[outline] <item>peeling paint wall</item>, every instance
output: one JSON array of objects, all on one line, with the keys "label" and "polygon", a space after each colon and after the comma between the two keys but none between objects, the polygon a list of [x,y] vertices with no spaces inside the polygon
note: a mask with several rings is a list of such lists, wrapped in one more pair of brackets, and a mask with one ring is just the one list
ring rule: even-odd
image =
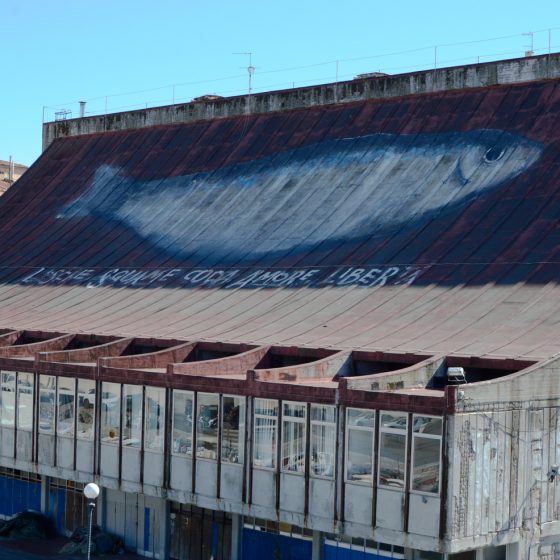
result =
[{"label": "peeling paint wall", "polygon": [[532,409],[528,407],[505,411],[491,411],[456,415],[451,441],[447,530],[455,551],[463,543],[471,541],[473,548],[529,540],[535,537],[538,544],[541,532],[547,524],[550,533],[560,539],[560,479],[550,481],[548,474],[552,467],[560,463],[560,410],[556,407]]}]

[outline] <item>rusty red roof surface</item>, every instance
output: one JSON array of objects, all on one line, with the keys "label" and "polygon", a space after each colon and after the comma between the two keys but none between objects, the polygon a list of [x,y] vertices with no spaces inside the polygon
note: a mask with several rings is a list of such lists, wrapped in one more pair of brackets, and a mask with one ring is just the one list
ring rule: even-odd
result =
[{"label": "rusty red roof surface", "polygon": [[0,326],[120,335],[154,336],[216,341],[506,357],[545,358],[558,352],[558,224],[560,213],[560,84],[559,80],[378,100],[70,138],[57,140],[0,201]]}]

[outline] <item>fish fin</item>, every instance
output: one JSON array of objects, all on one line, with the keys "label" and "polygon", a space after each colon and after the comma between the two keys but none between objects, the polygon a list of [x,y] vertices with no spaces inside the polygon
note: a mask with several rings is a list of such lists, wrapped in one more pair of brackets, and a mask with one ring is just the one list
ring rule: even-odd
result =
[{"label": "fish fin", "polygon": [[123,181],[124,177],[120,174],[121,168],[105,164],[98,167],[88,189],[72,201],[66,204],[57,215],[57,219],[69,219],[86,217],[103,208],[103,203],[110,195],[114,190],[117,184]]}]

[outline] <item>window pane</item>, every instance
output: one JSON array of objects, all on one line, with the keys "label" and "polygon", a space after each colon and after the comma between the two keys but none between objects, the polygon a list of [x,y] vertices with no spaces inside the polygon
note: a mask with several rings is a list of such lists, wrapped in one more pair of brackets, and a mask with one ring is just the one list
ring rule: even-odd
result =
[{"label": "window pane", "polygon": [[419,436],[415,436],[413,450],[413,464],[412,489],[424,492],[439,493],[440,452],[440,438],[428,438]]},{"label": "window pane", "polygon": [[380,462],[379,479],[379,484],[393,487],[404,488],[405,470],[406,435],[390,433],[380,433],[380,447],[379,458]]},{"label": "window pane", "polygon": [[224,396],[222,402],[223,410],[222,433],[222,443],[221,458],[222,462],[237,463],[243,463],[244,441],[245,417],[245,397],[236,397]]},{"label": "window pane", "polygon": [[306,425],[304,421],[284,420],[282,436],[283,440],[282,455],[282,470],[294,472],[303,473],[305,469],[305,433]]},{"label": "window pane", "polygon": [[95,408],[95,382],[91,380],[79,379],[78,382],[78,401],[77,438],[85,440],[89,440],[93,439],[94,430]]},{"label": "window pane", "polygon": [[198,393],[197,400],[197,457],[216,460],[217,456],[217,450],[219,395],[208,393]]},{"label": "window pane", "polygon": [[346,465],[347,471],[346,479],[349,481],[365,482],[371,485],[372,479],[372,466],[373,434],[373,430],[355,429],[349,428],[347,432],[348,436]]},{"label": "window pane", "polygon": [[257,415],[265,415],[277,417],[278,413],[278,402],[274,400],[262,399],[254,399],[255,413]]},{"label": "window pane", "polygon": [[284,417],[305,418],[306,414],[306,405],[297,403],[284,403],[283,414]]},{"label": "window pane", "polygon": [[396,414],[382,413],[381,416],[381,427],[384,428],[407,430],[407,415],[403,414]]},{"label": "window pane", "polygon": [[2,395],[1,399],[2,405],[2,426],[7,427],[13,427],[15,424],[15,419],[16,385],[15,387],[16,380],[16,376],[15,372],[2,372],[1,377],[1,390]]},{"label": "window pane", "polygon": [[331,423],[335,423],[336,419],[336,407],[328,405],[311,405],[311,420]]},{"label": "window pane", "polygon": [[413,427],[413,431],[417,433],[421,433],[433,435],[442,435],[442,418],[432,417],[418,416],[414,416]]},{"label": "window pane", "polygon": [[103,382],[102,387],[101,430],[101,437],[103,442],[115,444],[119,444],[121,404],[121,386],[115,383]]},{"label": "window pane", "polygon": [[277,419],[272,417],[255,416],[254,431],[254,465],[257,467],[274,468],[276,465],[276,427]]},{"label": "window pane", "polygon": [[32,429],[33,417],[33,374],[29,373],[19,373],[17,381],[18,389],[18,410],[17,427],[20,429],[29,431]]},{"label": "window pane", "polygon": [[146,394],[145,411],[145,422],[144,445],[145,449],[158,450],[163,450],[164,427],[165,415],[165,389],[161,388],[146,387],[145,394]]},{"label": "window pane", "polygon": [[193,404],[193,394],[181,391],[173,390],[173,453],[187,455],[192,455],[192,426]]},{"label": "window pane", "polygon": [[122,445],[132,447],[140,447],[142,435],[142,405],[143,391],[141,386],[129,385],[123,385],[123,424]]},{"label": "window pane", "polygon": [[56,377],[44,375],[40,375],[39,382],[39,432],[54,434],[55,405],[56,385]]},{"label": "window pane", "polygon": [[334,477],[334,472],[336,441],[336,407],[328,405],[311,405],[311,438],[310,447],[311,459],[310,472],[312,476]]},{"label": "window pane", "polygon": [[334,477],[335,451],[335,440],[336,436],[335,429],[335,424],[311,424],[311,475],[322,476],[332,478]]},{"label": "window pane", "polygon": [[347,411],[347,422],[348,426],[374,427],[375,415],[375,411],[370,410],[366,410],[354,409],[349,408]]},{"label": "window pane", "polygon": [[75,404],[75,379],[60,377],[58,379],[58,405],[57,428],[57,434],[60,436],[74,436]]}]

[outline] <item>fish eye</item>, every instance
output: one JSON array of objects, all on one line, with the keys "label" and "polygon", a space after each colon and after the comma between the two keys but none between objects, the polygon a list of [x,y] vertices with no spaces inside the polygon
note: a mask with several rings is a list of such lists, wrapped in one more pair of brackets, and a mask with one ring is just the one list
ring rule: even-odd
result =
[{"label": "fish eye", "polygon": [[491,163],[500,160],[503,156],[505,152],[505,147],[493,146],[486,151],[484,155],[484,161],[487,163]]}]

